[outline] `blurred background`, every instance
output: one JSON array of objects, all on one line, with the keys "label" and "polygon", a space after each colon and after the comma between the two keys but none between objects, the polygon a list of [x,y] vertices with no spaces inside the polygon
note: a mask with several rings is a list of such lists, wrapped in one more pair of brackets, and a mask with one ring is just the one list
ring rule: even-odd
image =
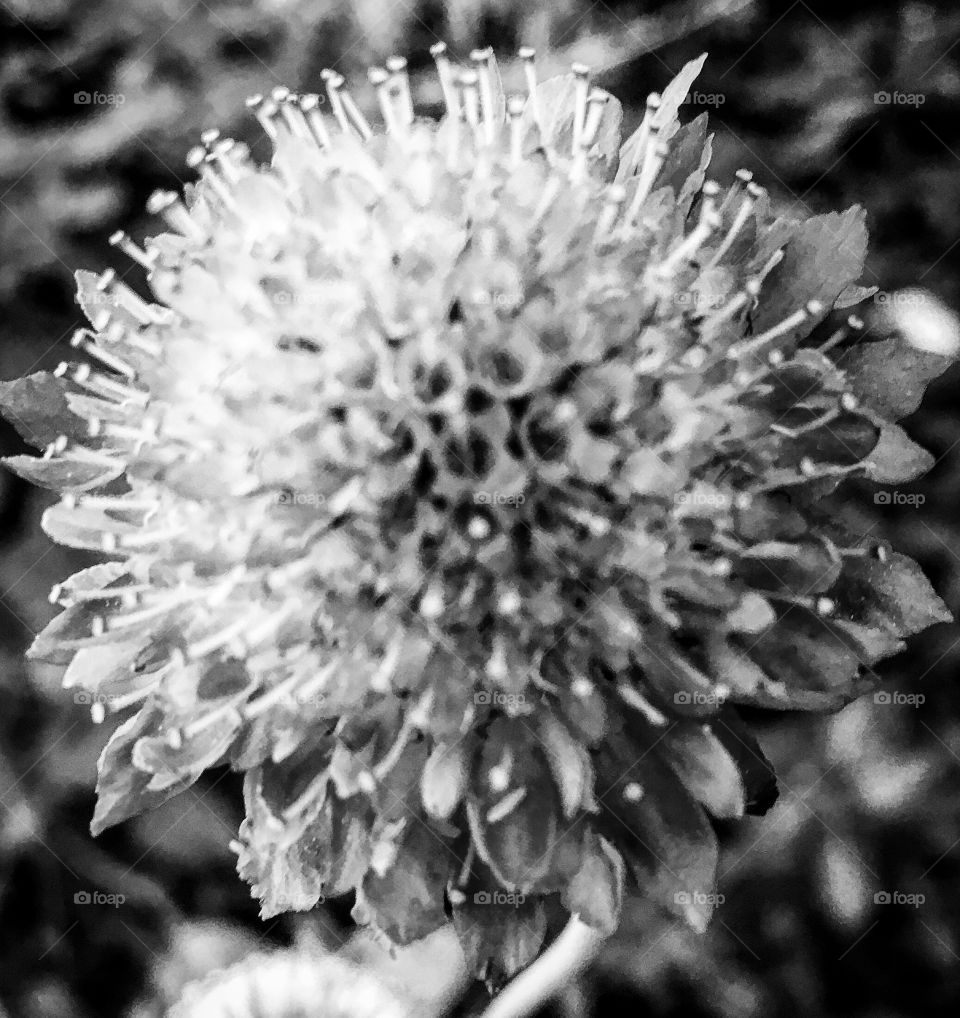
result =
[{"label": "blurred background", "polygon": [[[138,238],[149,228],[141,209],[153,188],[178,188],[188,177],[183,157],[202,129],[215,126],[267,153],[243,99],[279,84],[314,92],[327,65],[365,84],[364,69],[395,52],[410,54],[416,92],[428,107],[440,98],[428,74],[428,46],[442,36],[459,56],[488,43],[500,54],[508,89],[522,86],[511,57],[522,42],[539,48],[544,77],[582,59],[626,105],[626,131],[639,122],[645,97],[704,49],[711,55],[686,117],[709,111],[715,136],[713,176],[724,181],[743,165],[795,216],[863,203],[868,210],[873,249],[862,282],[879,288],[868,316],[908,285],[918,314],[960,307],[960,10],[954,2],[887,4],[862,0],[729,0],[659,3],[564,0],[0,0],[0,379],[56,366],[81,316],[73,298],[72,270],[117,264],[105,239],[121,225]],[[960,990],[960,652],[956,627],[939,625],[882,668],[883,690],[832,717],[755,717],[764,745],[780,776],[781,800],[768,816],[725,829],[720,908],[704,939],[630,904],[621,930],[588,973],[543,1013],[571,1018],[615,1013],[742,1018],[795,1015],[877,1018],[955,1013]],[[50,673],[23,662],[24,647],[54,613],[46,597],[52,584],[87,562],[49,542],[38,526],[49,497],[0,472],[0,1009],[14,1018],[160,1016],[190,978],[269,946],[308,943],[335,950],[352,935],[348,901],[262,924],[228,847],[240,820],[239,782],[217,771],[182,799],[93,840],[88,836],[97,755],[108,734]],[[866,523],[920,561],[953,611],[960,609],[960,371],[939,379],[906,427],[938,457],[930,476],[882,505],[867,485],[850,492]],[[25,451],[11,428],[0,429],[3,455]],[[476,1013],[480,998],[469,993],[457,1013]]]}]

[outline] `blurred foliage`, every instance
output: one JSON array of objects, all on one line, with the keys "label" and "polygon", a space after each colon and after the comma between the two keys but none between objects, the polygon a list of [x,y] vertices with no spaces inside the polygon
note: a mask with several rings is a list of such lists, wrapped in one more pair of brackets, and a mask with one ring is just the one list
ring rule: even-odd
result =
[{"label": "blurred foliage", "polygon": [[[437,35],[461,50],[489,42],[508,55],[521,40],[603,68],[600,82],[626,102],[628,131],[639,120],[645,95],[703,49],[712,55],[699,85],[716,132],[714,174],[722,179],[743,164],[781,201],[817,212],[862,201],[869,209],[873,246],[863,282],[887,291],[917,281],[955,307],[960,305],[960,118],[960,13],[951,2],[881,6],[857,0],[734,3],[725,18],[718,3],[589,3],[584,0],[416,0],[387,6],[378,0],[5,0],[0,11],[0,301],[6,333],[0,352],[0,378],[56,364],[78,319],[69,270],[114,262],[105,238],[121,224],[136,234],[148,192],[186,180],[183,156],[202,128],[215,125],[256,145],[255,124],[242,108],[245,96],[280,84],[313,89],[327,64],[350,76],[393,51],[416,52],[415,73]],[[960,994],[960,853],[960,701],[956,631],[941,625],[881,670],[892,702],[866,699],[833,718],[759,718],[767,751],[781,775],[782,800],[768,816],[724,831],[723,904],[702,940],[636,905],[592,973],[556,1006],[569,1015],[607,1012],[617,1006],[664,1016],[884,1016],[953,1013]],[[85,564],[81,556],[49,544],[36,522],[47,497],[4,475],[0,491],[0,1003],[16,1018],[159,1015],[192,979],[255,951],[308,936],[334,950],[350,935],[349,901],[263,925],[226,847],[239,821],[236,777],[220,771],[167,807],[93,841],[88,835],[96,757],[107,736],[48,672],[26,670],[22,649],[53,612],[45,598],[52,582]],[[909,490],[927,501],[876,508],[869,485],[856,490],[862,517],[922,564],[955,612],[960,608],[960,418],[956,370],[936,383],[906,428],[939,458],[932,473]],[[73,896],[97,891],[126,898],[122,905],[82,904]],[[20,440],[4,429],[2,452],[22,452]],[[78,92],[124,98],[78,104]],[[877,93],[923,98],[878,103]]]}]

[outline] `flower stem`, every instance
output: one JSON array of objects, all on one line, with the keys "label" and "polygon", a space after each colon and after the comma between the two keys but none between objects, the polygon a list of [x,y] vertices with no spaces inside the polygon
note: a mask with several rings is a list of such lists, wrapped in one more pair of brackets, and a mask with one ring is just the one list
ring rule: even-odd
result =
[{"label": "flower stem", "polygon": [[585,924],[576,916],[572,916],[564,930],[549,948],[530,966],[510,982],[484,1013],[482,1018],[523,1018],[536,1011],[578,975],[586,969],[598,952],[605,938],[602,934]]}]

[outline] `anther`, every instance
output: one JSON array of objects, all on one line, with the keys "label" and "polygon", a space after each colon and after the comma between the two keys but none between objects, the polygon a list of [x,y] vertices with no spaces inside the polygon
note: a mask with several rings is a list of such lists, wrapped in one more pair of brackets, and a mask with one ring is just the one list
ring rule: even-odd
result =
[{"label": "anther", "polygon": [[120,250],[138,264],[148,270],[152,269],[154,260],[148,253],[136,244],[132,240],[123,230],[118,230],[110,236],[109,243]]},{"label": "anther", "polygon": [[257,118],[266,135],[273,141],[277,140],[278,134],[275,118],[278,111],[275,104],[266,101],[263,95],[255,94],[246,100],[246,107],[253,112]]}]

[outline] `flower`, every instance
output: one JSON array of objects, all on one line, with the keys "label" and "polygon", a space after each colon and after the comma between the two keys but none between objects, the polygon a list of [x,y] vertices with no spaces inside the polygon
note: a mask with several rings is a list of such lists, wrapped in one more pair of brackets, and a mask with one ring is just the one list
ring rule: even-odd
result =
[{"label": "flower", "polygon": [[332,954],[320,956],[298,949],[257,953],[202,980],[188,985],[181,1000],[168,1012],[168,1018],[291,1018],[311,1014],[321,1015],[325,1018],[409,1018],[411,1011],[386,985],[360,967]]},{"label": "flower", "polygon": [[716,840],[710,820],[764,811],[777,795],[772,771],[737,708],[834,710],[872,686],[871,665],[903,647],[902,638],[949,616],[916,564],[843,525],[843,481],[851,476],[891,482],[918,476],[932,461],[897,424],[947,359],[907,348],[899,338],[860,343],[856,318],[824,335],[825,318],[874,292],[857,286],[867,243],[862,209],[801,220],[781,217],[746,170],[727,187],[706,179],[711,149],[704,116],[681,126],[677,114],[704,58],[691,62],[648,107],[639,128],[620,148],[620,106],[581,67],[537,85],[531,50],[523,51],[528,97],[505,99],[492,53],[478,50],[464,71],[434,48],[447,114],[439,123],[415,117],[405,60],[370,72],[386,129],[373,129],[337,74],[327,71],[325,97],[276,92],[250,101],[275,149],[269,167],[257,166],[245,147],[209,131],[187,160],[200,176],[185,198],[158,192],[149,203],[170,229],[139,247],[123,233],[112,239],[147,271],[153,303],[108,274],[78,273],[79,299],[91,322],[73,341],[87,359],[4,387],[1,402],[46,454],[11,459],[14,470],[64,494],[43,520],[53,540],[107,556],[53,590],[63,609],[30,651],[66,665],[65,685],[83,688],[96,716],[135,706],[101,756],[94,832],[175,795],[217,763],[245,772],[246,814],[235,849],[266,916],[356,890],[355,915],[399,943],[422,936],[452,918],[475,970],[497,980],[535,958],[546,933],[545,896],[604,932],[615,928],[626,880],[702,931],[715,901]]}]

